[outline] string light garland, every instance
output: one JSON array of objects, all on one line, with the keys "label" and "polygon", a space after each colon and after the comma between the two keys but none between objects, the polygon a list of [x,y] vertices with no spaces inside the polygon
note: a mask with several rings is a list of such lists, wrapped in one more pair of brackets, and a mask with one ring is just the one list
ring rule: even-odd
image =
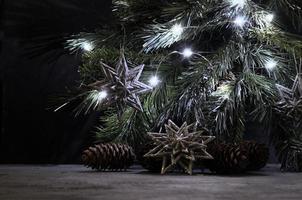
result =
[{"label": "string light garland", "polygon": [[264,20],[268,23],[272,23],[274,19],[274,14],[268,14],[264,16]]},{"label": "string light garland", "polygon": [[184,29],[181,24],[176,24],[172,26],[171,31],[171,32],[174,37],[178,37],[183,33]]},{"label": "string light garland", "polygon": [[86,41],[82,43],[81,48],[86,51],[92,51],[94,48],[93,44],[90,42]]},{"label": "string light garland", "polygon": [[265,68],[269,71],[272,71],[277,67],[278,63],[277,61],[271,58],[270,60],[269,58],[265,64]]},{"label": "string light garland", "polygon": [[181,54],[186,58],[190,58],[194,53],[193,52],[190,48],[185,48]]},{"label": "string light garland", "polygon": [[[78,103],[75,114],[109,110],[104,115],[98,134],[101,139],[110,141],[116,139],[135,147],[142,156],[146,149],[141,150],[139,145],[144,144],[147,132],[151,130],[161,133],[151,133],[159,147],[147,156],[162,157],[164,172],[174,168],[182,167],[189,173],[194,160],[191,154],[184,148],[180,150],[175,144],[182,145],[178,138],[189,135],[181,132],[174,139],[175,133],[182,127],[177,127],[170,122],[169,126],[173,133],[161,134],[164,122],[171,118],[179,124],[185,121],[196,121],[196,129],[207,126],[206,134],[218,135],[221,141],[237,142],[243,136],[248,116],[245,113],[254,107],[253,116],[267,125],[272,125],[266,108],[272,108],[270,114],[286,120],[287,111],[281,112],[283,104],[278,101],[281,97],[298,99],[294,89],[291,93],[288,82],[292,82],[293,75],[301,72],[301,53],[302,39],[290,30],[300,28],[299,1],[281,0],[264,1],[260,0],[150,1],[146,7],[146,1],[124,0],[122,1],[113,1],[113,11],[116,19],[113,25],[102,25],[94,31],[76,33],[69,36],[66,45],[70,52],[83,54],[83,62],[80,67],[81,86],[71,93],[77,96],[68,99],[56,111],[69,104],[68,109]],[[284,154],[292,164],[296,164],[293,158],[295,153],[289,147]],[[122,46],[131,59],[117,58],[118,50]],[[275,135],[277,147],[284,140],[283,135]],[[164,142],[169,135],[174,143]],[[144,71],[144,66],[140,63],[145,63],[148,69]],[[188,144],[186,138],[183,138],[184,144]],[[288,141],[295,138],[287,137]],[[177,160],[180,154],[182,160]],[[171,144],[168,149],[166,144]],[[302,152],[302,147],[297,150]],[[291,3],[279,3],[287,1]],[[150,92],[150,95],[142,95]],[[297,144],[291,144],[296,148]],[[285,169],[289,164],[285,163]]]},{"label": "string light garland", "polygon": [[246,2],[246,0],[229,0],[229,3],[232,5],[230,6],[242,8],[245,6]]},{"label": "string light garland", "polygon": [[100,102],[104,100],[104,98],[105,100],[107,96],[108,98],[108,94],[107,91],[103,90],[104,91],[100,91],[98,94],[98,97],[97,97]]},{"label": "string light garland", "polygon": [[241,28],[243,28],[247,22],[247,18],[244,16],[239,15],[239,16],[236,17],[234,21],[233,21],[235,25]]},{"label": "string light garland", "polygon": [[156,87],[160,82],[159,78],[156,76],[152,76],[149,80],[149,85],[152,87]]}]

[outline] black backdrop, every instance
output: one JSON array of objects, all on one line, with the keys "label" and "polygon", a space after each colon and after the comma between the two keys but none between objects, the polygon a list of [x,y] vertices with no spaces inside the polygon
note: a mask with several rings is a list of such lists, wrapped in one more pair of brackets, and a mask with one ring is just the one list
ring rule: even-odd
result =
[{"label": "black backdrop", "polygon": [[[111,17],[110,7],[111,1],[106,0],[6,0],[1,8],[2,21],[0,32],[1,45],[0,70],[1,119],[0,152],[0,163],[75,163],[79,161],[80,152],[88,145],[93,142],[93,126],[98,120],[97,114],[75,118],[67,111],[55,113],[48,109],[50,105],[49,100],[52,95],[63,93],[66,87],[75,85],[79,78],[77,67],[80,63],[77,56],[64,53],[63,46],[56,43],[50,45],[51,53],[44,56],[39,56],[32,58],[25,54],[38,41],[33,39],[40,35],[53,35],[62,38],[67,35],[85,30],[92,30],[99,25],[110,21]],[[247,138],[262,141],[268,141],[258,124],[248,124],[247,133]],[[63,56],[55,57],[56,53]],[[51,60],[45,58],[57,58]]]},{"label": "black backdrop", "polygon": [[[63,53],[63,47],[56,44],[50,47],[54,50],[49,54],[32,58],[25,54],[35,41],[36,35],[55,35],[62,36],[87,30],[91,30],[110,18],[110,1],[100,0],[5,0],[1,8],[1,30],[0,34],[1,44],[0,66],[1,108],[0,162],[5,163],[71,163],[78,162],[81,150],[93,141],[93,126],[97,119],[97,114],[75,118],[67,111],[56,113],[49,109],[50,105],[49,99],[54,95],[64,92],[65,88],[76,84],[79,78],[77,71],[79,60],[76,56]],[[50,57],[58,58],[54,60],[45,59]],[[53,57],[59,52],[60,57]]]}]

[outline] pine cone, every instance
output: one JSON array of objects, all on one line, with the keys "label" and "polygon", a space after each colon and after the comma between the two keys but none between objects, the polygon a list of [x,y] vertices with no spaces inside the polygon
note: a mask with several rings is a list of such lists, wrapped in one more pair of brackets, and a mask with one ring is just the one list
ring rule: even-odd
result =
[{"label": "pine cone", "polygon": [[133,164],[135,156],[131,147],[127,145],[123,144],[116,144],[112,143],[104,144],[101,143],[88,148],[88,149],[83,152],[82,156],[82,160],[85,166],[95,169],[103,171],[108,170],[116,171],[119,170],[125,170],[131,166]]},{"label": "pine cone", "polygon": [[214,159],[205,161],[205,167],[209,168],[212,172],[215,172],[221,174],[231,174],[242,173],[246,171],[247,167],[249,164],[248,153],[247,149],[239,145],[227,144],[213,144],[208,146],[208,152],[212,155]]},{"label": "pine cone", "polygon": [[248,167],[247,165],[247,170],[252,171],[256,171],[261,169],[266,166],[266,164],[269,158],[269,151],[268,147],[264,144],[260,144],[254,141],[245,141],[240,144],[240,145],[247,148],[249,160],[250,161]]}]

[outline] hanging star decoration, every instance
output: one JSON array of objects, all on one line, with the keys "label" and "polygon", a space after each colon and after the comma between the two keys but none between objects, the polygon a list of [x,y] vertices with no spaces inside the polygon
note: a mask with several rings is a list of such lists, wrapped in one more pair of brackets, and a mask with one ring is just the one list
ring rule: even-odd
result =
[{"label": "hanging star decoration", "polygon": [[204,131],[197,131],[189,132],[194,126],[194,124],[189,125],[185,122],[180,128],[173,122],[169,119],[168,124],[165,125],[166,133],[153,133],[149,132],[148,134],[152,139],[155,143],[156,147],[151,150],[143,156],[148,157],[163,157],[162,164],[161,174],[164,174],[171,170],[177,166],[179,166],[184,169],[186,173],[192,175],[193,164],[196,159],[214,159],[206,150],[208,144],[216,138],[213,136],[203,136]]},{"label": "hanging star decoration", "polygon": [[143,109],[138,95],[151,91],[153,88],[139,81],[144,68],[143,64],[133,68],[129,68],[127,61],[123,52],[121,52],[121,56],[115,68],[113,68],[106,64],[101,61],[102,70],[105,77],[103,81],[97,81],[89,86],[92,87],[99,92],[106,91],[104,98],[98,99],[102,101],[101,104],[103,106],[110,106],[114,104],[116,105],[119,117],[123,113],[125,106],[130,106],[140,111],[144,110]]}]

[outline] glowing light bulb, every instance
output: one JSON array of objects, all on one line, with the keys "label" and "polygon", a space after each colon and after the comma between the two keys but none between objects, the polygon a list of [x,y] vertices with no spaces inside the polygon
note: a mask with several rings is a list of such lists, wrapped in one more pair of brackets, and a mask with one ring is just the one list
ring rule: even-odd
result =
[{"label": "glowing light bulb", "polygon": [[246,0],[229,0],[230,4],[233,6],[239,7],[242,8],[245,6],[246,2]]},{"label": "glowing light bulb", "polygon": [[157,76],[154,76],[150,78],[149,82],[150,86],[154,87],[158,85],[160,82],[160,81]]},{"label": "glowing light bulb", "polygon": [[101,91],[99,92],[97,97],[99,101],[103,101],[108,95],[107,91]]},{"label": "glowing light bulb", "polygon": [[172,26],[171,31],[174,37],[175,36],[176,37],[181,35],[183,33],[184,29],[181,24],[176,24]]},{"label": "glowing light bulb", "polygon": [[190,57],[194,54],[192,50],[189,48],[185,48],[182,53],[182,54],[185,58],[189,58]]},{"label": "glowing light bulb", "polygon": [[247,21],[246,17],[242,16],[237,16],[234,21],[234,22],[238,27],[243,28],[244,26],[247,22]]},{"label": "glowing light bulb", "polygon": [[87,42],[83,42],[81,46],[81,48],[85,50],[86,51],[92,51],[94,48],[92,44],[93,43]]},{"label": "glowing light bulb", "polygon": [[271,23],[274,19],[274,14],[268,14],[264,16],[264,20],[268,23]]},{"label": "glowing light bulb", "polygon": [[265,68],[270,71],[274,70],[277,66],[278,64],[278,62],[277,61],[273,59],[271,59],[267,60],[267,62],[265,64]]}]

